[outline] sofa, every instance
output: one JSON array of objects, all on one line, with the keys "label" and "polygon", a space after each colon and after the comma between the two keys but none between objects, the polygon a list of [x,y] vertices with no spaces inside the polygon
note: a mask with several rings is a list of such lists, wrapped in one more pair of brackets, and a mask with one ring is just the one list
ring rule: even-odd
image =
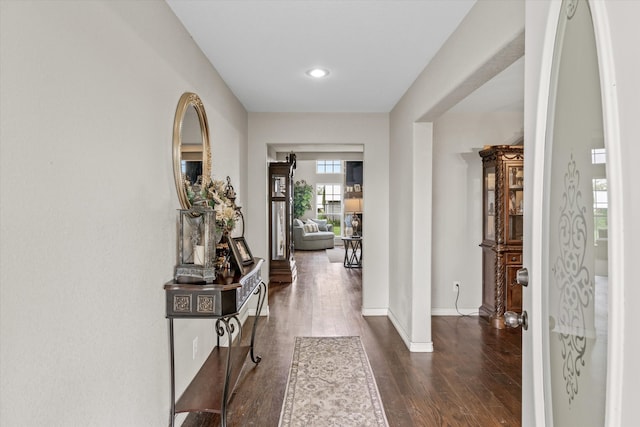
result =
[{"label": "sofa", "polygon": [[299,219],[293,219],[293,234],[294,250],[320,250],[334,248],[334,240],[335,236],[333,232],[333,225],[324,220],[316,219],[309,219],[304,222]]}]

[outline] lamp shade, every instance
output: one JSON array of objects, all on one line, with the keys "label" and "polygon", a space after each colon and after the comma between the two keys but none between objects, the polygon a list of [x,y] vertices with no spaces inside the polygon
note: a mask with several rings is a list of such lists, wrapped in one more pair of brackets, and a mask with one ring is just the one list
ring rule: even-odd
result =
[{"label": "lamp shade", "polygon": [[362,199],[356,198],[353,198],[349,199],[345,199],[345,212],[349,213],[352,212],[361,212]]}]

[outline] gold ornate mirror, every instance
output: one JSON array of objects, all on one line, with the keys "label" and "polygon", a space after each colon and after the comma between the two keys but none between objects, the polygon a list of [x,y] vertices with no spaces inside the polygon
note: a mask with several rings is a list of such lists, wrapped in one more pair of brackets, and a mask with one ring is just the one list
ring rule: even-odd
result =
[{"label": "gold ornate mirror", "polygon": [[191,205],[186,189],[185,181],[195,184],[200,176],[210,180],[211,172],[211,157],[207,117],[201,99],[194,93],[186,92],[180,98],[175,114],[173,132],[173,162],[174,176],[178,198],[183,209],[189,209]]}]

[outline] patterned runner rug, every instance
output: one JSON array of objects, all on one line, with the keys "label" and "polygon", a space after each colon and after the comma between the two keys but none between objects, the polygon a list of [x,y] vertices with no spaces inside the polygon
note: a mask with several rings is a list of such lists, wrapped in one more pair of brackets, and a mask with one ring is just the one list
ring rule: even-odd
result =
[{"label": "patterned runner rug", "polygon": [[368,359],[359,336],[352,337],[296,337],[292,362],[279,423],[279,427],[310,426],[317,427],[332,426],[349,427],[380,426],[388,427],[388,423]]}]

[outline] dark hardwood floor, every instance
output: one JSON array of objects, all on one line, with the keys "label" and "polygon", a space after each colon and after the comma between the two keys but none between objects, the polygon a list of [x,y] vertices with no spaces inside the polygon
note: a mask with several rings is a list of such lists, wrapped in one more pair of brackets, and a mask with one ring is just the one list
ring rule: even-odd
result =
[{"label": "dark hardwood floor", "polygon": [[[387,317],[361,317],[361,269],[345,269],[341,263],[330,263],[324,251],[296,252],[298,270],[298,281],[291,285],[271,285],[269,291],[270,317],[260,318],[257,335],[256,350],[263,360],[256,366],[248,360],[231,401],[228,412],[228,426],[277,426],[287,381],[295,336],[328,336],[357,335],[361,337],[374,372],[389,423],[393,427],[416,426],[519,426],[521,407],[521,335],[519,330],[493,330],[487,322],[477,317],[432,317],[434,353],[410,353]],[[182,426],[189,427],[219,426],[219,415],[199,413],[190,415]],[[251,318],[245,325],[244,341],[250,338]]]}]

